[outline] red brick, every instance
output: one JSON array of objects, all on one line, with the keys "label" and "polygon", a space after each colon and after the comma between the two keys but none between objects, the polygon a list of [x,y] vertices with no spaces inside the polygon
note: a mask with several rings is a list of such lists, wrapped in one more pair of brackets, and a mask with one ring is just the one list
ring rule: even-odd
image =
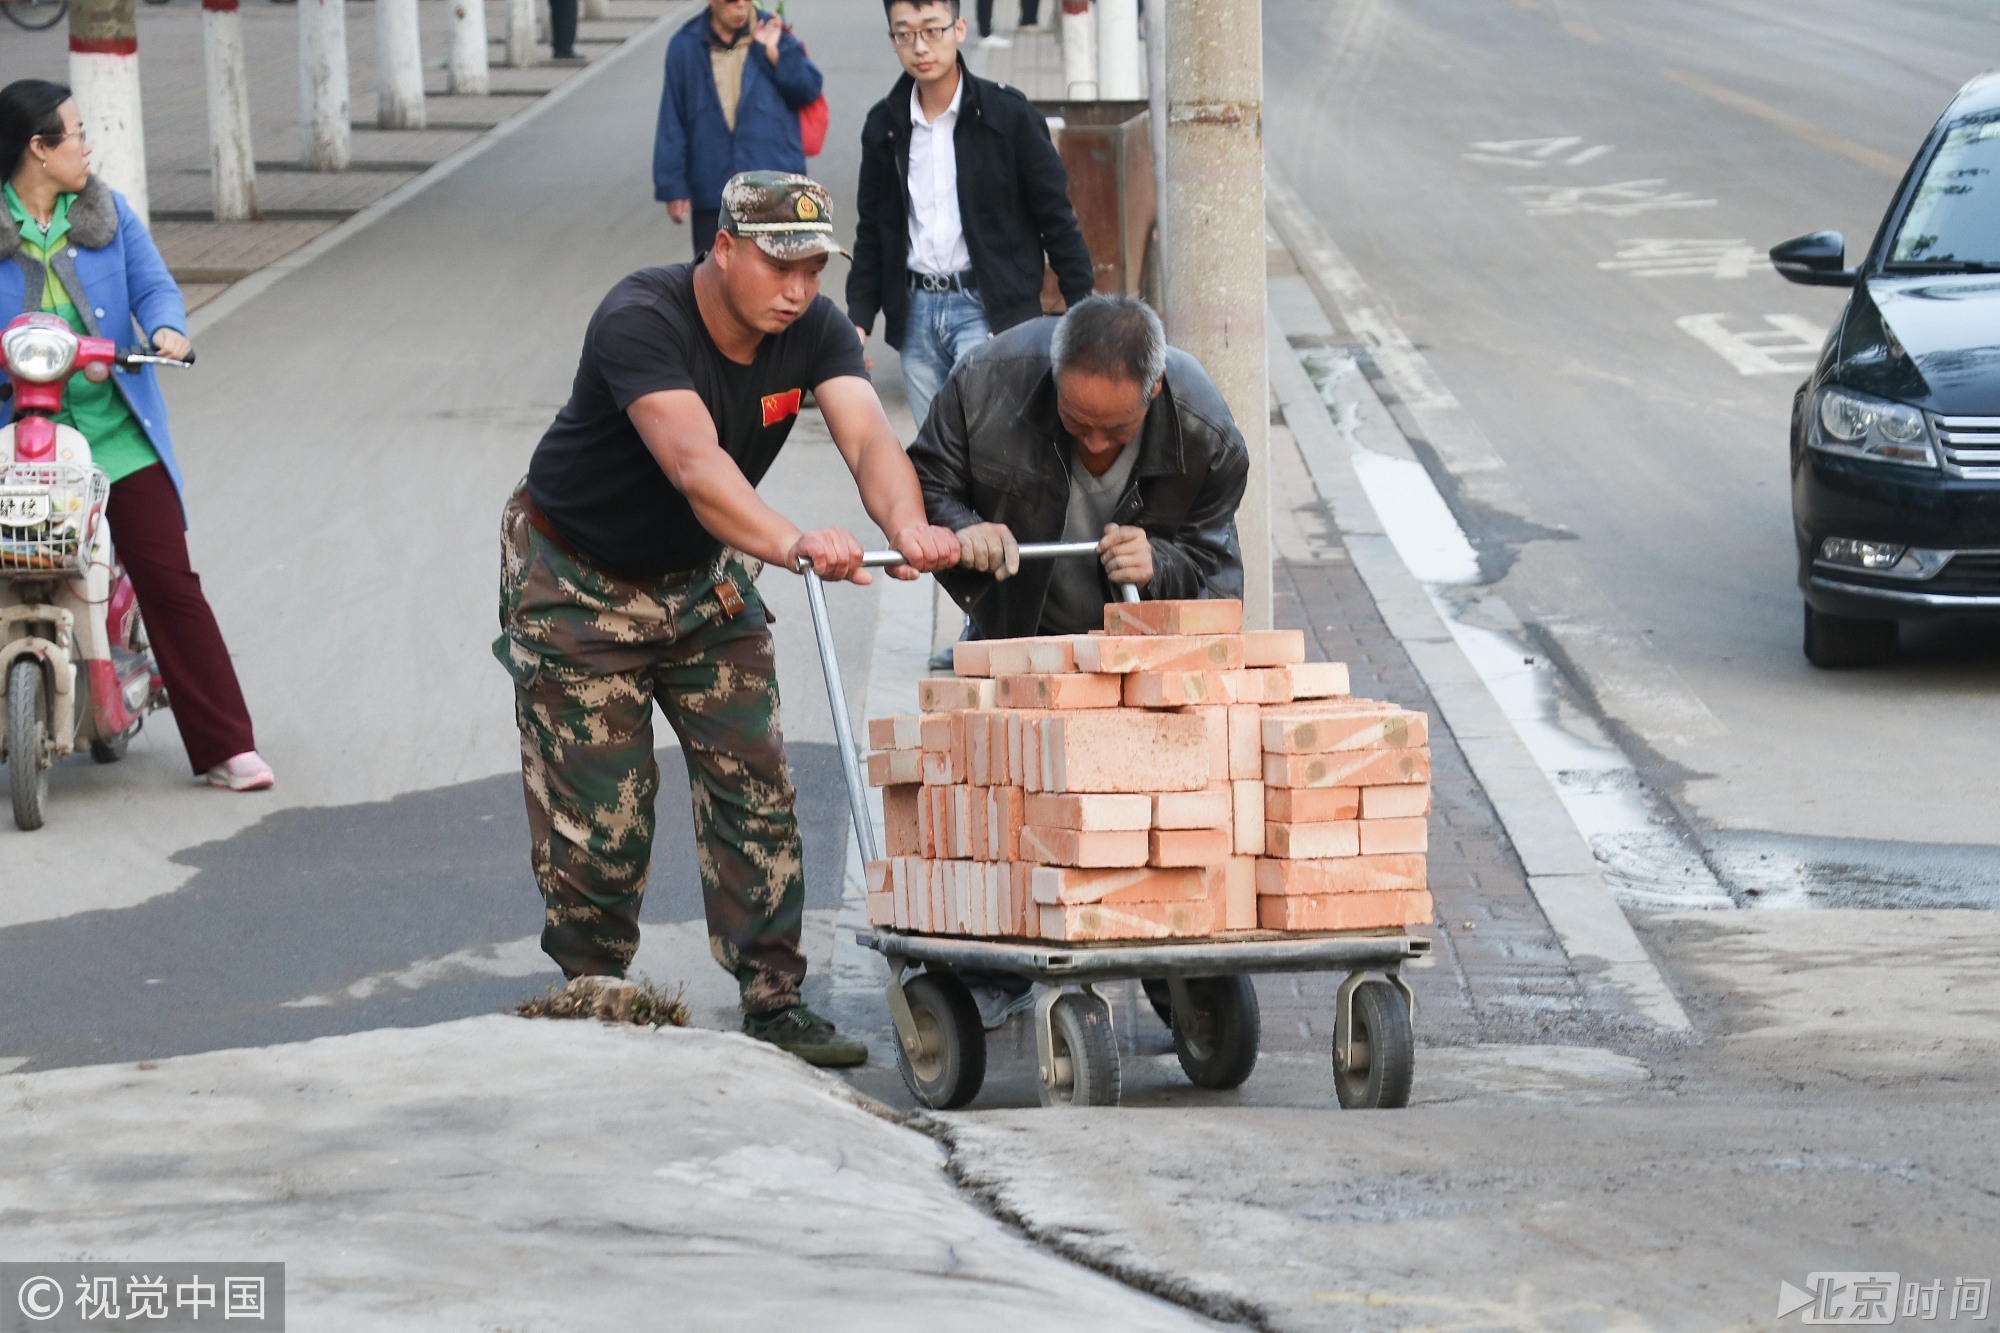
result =
[{"label": "red brick", "polygon": [[905,715],[904,716],[873,718],[868,720],[868,742],[871,750],[920,749],[922,715]]},{"label": "red brick", "polygon": [[1033,792],[1044,789],[1041,724],[1048,714],[1041,712],[1024,712],[1018,714],[1023,720],[1020,732],[1020,770],[1024,789]]},{"label": "red brick", "polygon": [[1110,673],[1182,670],[1233,670],[1245,666],[1243,640],[1235,635],[1194,636],[1092,635],[1076,637],[1074,648],[1076,670]]},{"label": "red brick", "polygon": [[1036,674],[1032,675],[1009,675],[996,678],[998,704],[1005,708],[1066,709],[1112,708],[1119,705],[1121,676],[1090,674]]},{"label": "red brick", "polygon": [[990,786],[996,783],[993,770],[994,752],[992,737],[994,725],[1000,715],[997,711],[979,710],[958,715],[964,719],[966,781],[978,786]]},{"label": "red brick", "polygon": [[896,925],[894,906],[895,900],[892,894],[884,893],[866,895],[866,920],[871,925],[892,927]]},{"label": "red brick", "polygon": [[1428,886],[1424,855],[1388,855],[1316,860],[1260,859],[1256,870],[1259,895],[1286,894],[1322,894],[1426,890]]},{"label": "red brick", "polygon": [[1106,635],[1235,635],[1242,631],[1242,603],[1238,600],[1174,600],[1106,603],[1104,628]]},{"label": "red brick", "polygon": [[987,811],[986,789],[968,786],[953,789],[956,795],[954,834],[956,852],[960,857],[973,860],[982,860],[986,841],[985,823]]},{"label": "red brick", "polygon": [[1266,790],[1261,781],[1231,781],[1233,848],[1238,857],[1254,857],[1264,854],[1265,846],[1264,828],[1266,819]]},{"label": "red brick", "polygon": [[1257,899],[1259,924],[1263,929],[1295,931],[1384,929],[1429,924],[1433,919],[1433,905],[1430,893],[1422,891],[1263,896]]},{"label": "red brick", "polygon": [[1242,665],[1250,668],[1282,666],[1305,662],[1305,646],[1303,632],[1298,630],[1271,630],[1267,631],[1247,631],[1241,636],[1242,650]]},{"label": "red brick", "polygon": [[1311,823],[1266,822],[1264,856],[1287,859],[1305,859],[1355,857],[1363,852],[1358,820]]},{"label": "red brick", "polygon": [[913,884],[921,887],[924,863],[919,857],[897,857],[892,859],[891,884],[895,905],[895,924],[899,929],[918,930],[921,914],[912,891]]},{"label": "red brick", "polygon": [[1200,791],[1160,793],[1151,797],[1152,809],[1151,828],[1167,830],[1202,829],[1225,829],[1231,826],[1232,794],[1228,784],[1218,784]]},{"label": "red brick", "polygon": [[[1248,856],[1232,856],[1219,867],[1223,888],[1223,929],[1227,931],[1254,930],[1258,925],[1257,896],[1255,882],[1255,858]],[[1207,873],[1212,882],[1218,871],[1213,868]]]},{"label": "red brick", "polygon": [[1012,934],[1031,938],[1038,929],[1038,908],[1032,899],[1031,876],[1035,868],[1027,863],[1015,861],[1006,866],[1011,897],[1011,910]]},{"label": "red brick", "polygon": [[922,752],[915,749],[897,749],[872,753],[867,758],[868,784],[881,787],[919,783],[923,780]]},{"label": "red brick", "polygon": [[953,673],[959,677],[980,678],[991,676],[990,652],[995,640],[963,640],[952,645]]},{"label": "red brick", "polygon": [[1250,669],[1218,673],[1226,697],[1223,702],[1242,704],[1283,704],[1292,700],[1290,669],[1284,667]]},{"label": "red brick", "polygon": [[1149,849],[1147,833],[1138,831],[1081,831],[1028,824],[1021,829],[1018,848],[1022,859],[1040,864],[1081,867],[1110,867],[1146,865]]},{"label": "red brick", "polygon": [[1350,692],[1350,677],[1346,663],[1318,662],[1314,663],[1298,663],[1283,668],[1289,675],[1291,697],[1295,699],[1312,699],[1347,696]]},{"label": "red brick", "polygon": [[960,712],[927,715],[922,718],[920,729],[920,748],[929,753],[950,753],[962,760],[965,742],[965,716]]},{"label": "red brick", "polygon": [[1022,710],[1009,710],[1001,714],[1005,721],[1007,757],[1006,768],[1009,784],[1030,787],[1030,773],[1035,774],[1038,783],[1039,763],[1029,764],[1024,753],[1024,737],[1033,730],[1033,724],[1040,719],[1041,713]]},{"label": "red brick", "polygon": [[1145,792],[1197,790],[1210,785],[1207,728],[1198,716],[1143,710],[1099,710],[1049,715],[1039,722],[1042,788],[1059,792]]},{"label": "red brick", "polygon": [[1121,905],[1141,902],[1192,901],[1210,895],[1215,886],[1207,872],[1196,868],[1122,868],[1088,869],[1041,866],[1031,868],[1027,880],[1034,901],[1041,904],[1069,904],[1102,903]]},{"label": "red brick", "polygon": [[1148,865],[1164,867],[1192,866],[1196,867],[1218,865],[1229,859],[1233,852],[1233,837],[1230,829],[1222,827],[1185,829],[1154,829],[1150,834]]},{"label": "red brick", "polygon": [[1229,760],[1229,725],[1227,708],[1218,706],[1184,708],[1176,711],[1202,719],[1208,733],[1209,771],[1211,783],[1227,781]]},{"label": "red brick", "polygon": [[1362,820],[1359,825],[1361,850],[1363,854],[1422,853],[1428,851],[1427,820],[1422,817]]},{"label": "red brick", "polygon": [[965,782],[964,758],[962,749],[956,752],[924,750],[920,752],[922,781],[927,785],[946,786]]},{"label": "red brick", "polygon": [[1316,754],[1265,754],[1264,779],[1267,785],[1290,788],[1359,787],[1427,782],[1430,777],[1430,753],[1426,748],[1339,751]]},{"label": "red brick", "polygon": [[1262,759],[1261,722],[1263,710],[1253,704],[1232,704],[1227,709],[1228,727],[1229,779],[1261,781]]},{"label": "red brick", "polygon": [[1265,790],[1266,819],[1279,822],[1306,823],[1356,819],[1360,811],[1360,788],[1346,788],[1292,789],[1267,786]]},{"label": "red brick", "polygon": [[1368,787],[1361,792],[1360,813],[1363,819],[1391,819],[1427,816],[1431,811],[1432,797],[1430,784],[1425,783]]},{"label": "red brick", "polygon": [[1039,793],[1025,797],[1025,822],[1039,825],[1088,831],[1133,830],[1143,831],[1151,827],[1152,797],[1134,794],[1103,794],[1063,795]]},{"label": "red brick", "polygon": [[905,784],[881,788],[885,851],[891,856],[922,855],[919,810],[923,788],[919,785]]},{"label": "red brick", "polygon": [[1200,937],[1217,933],[1222,919],[1221,904],[1211,896],[1185,902],[1145,902],[1116,906],[1097,904],[1078,906],[1043,905],[1038,909],[1041,938],[1074,942],[1098,940]]},{"label": "red brick", "polygon": [[1155,708],[1171,708],[1226,704],[1231,696],[1223,683],[1225,673],[1198,671],[1141,671],[1124,675],[1122,700],[1126,707]]},{"label": "red brick", "polygon": [[1318,753],[1353,750],[1422,747],[1428,743],[1428,727],[1426,715],[1388,707],[1379,711],[1358,709],[1349,712],[1301,716],[1281,710],[1264,715],[1261,737],[1265,752],[1281,754]]},{"label": "red brick", "polygon": [[1077,672],[1074,644],[1078,636],[1043,636],[1002,641],[995,646],[990,655],[990,674],[996,677],[1025,674],[1065,674]]},{"label": "red brick", "polygon": [[941,860],[926,861],[929,898],[929,930],[938,933],[952,933],[952,906],[949,875],[949,862]]},{"label": "red brick", "polygon": [[930,713],[994,707],[994,685],[992,680],[955,677],[927,677],[918,682],[919,705],[922,711]]}]

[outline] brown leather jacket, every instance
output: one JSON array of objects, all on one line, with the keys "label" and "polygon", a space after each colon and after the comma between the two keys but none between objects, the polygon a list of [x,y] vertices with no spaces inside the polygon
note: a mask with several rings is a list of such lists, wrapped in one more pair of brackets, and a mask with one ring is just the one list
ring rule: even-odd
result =
[{"label": "brown leather jacket", "polygon": [[[1069,490],[1069,448],[1058,417],[1049,350],[1056,319],[1043,317],[997,335],[962,359],[941,391],[909,454],[919,475],[930,522],[957,530],[983,521],[1004,523],[1022,543],[1062,540]],[[1248,460],[1245,444],[1218,390],[1191,355],[1169,348],[1163,388],[1147,410],[1131,481],[1114,514],[1114,522],[1143,527],[1150,536],[1156,574],[1142,595],[1148,599],[1241,598],[1244,572],[1233,518],[1245,488]],[[1051,570],[1048,562],[1030,562],[1005,582],[965,569],[938,576],[972,621],[971,637],[981,639],[1036,635]]]}]

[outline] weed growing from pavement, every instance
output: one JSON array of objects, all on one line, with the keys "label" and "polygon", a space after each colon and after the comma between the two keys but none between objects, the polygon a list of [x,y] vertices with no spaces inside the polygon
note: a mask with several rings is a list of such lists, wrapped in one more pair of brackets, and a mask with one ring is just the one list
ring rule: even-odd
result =
[{"label": "weed growing from pavement", "polygon": [[691,1021],[689,1011],[683,999],[685,984],[674,987],[671,991],[641,980],[630,987],[577,989],[551,986],[545,995],[525,1000],[512,1011],[520,1017],[567,1019],[597,1018],[603,1021],[655,1027],[687,1027]]}]

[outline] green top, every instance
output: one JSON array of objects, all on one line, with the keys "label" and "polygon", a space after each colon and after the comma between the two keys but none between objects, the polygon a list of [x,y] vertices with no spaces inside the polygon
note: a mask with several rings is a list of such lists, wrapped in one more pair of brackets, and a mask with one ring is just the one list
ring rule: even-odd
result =
[{"label": "green top", "polygon": [[[142,426],[112,382],[92,383],[80,374],[72,377],[66,388],[63,411],[54,420],[79,430],[90,443],[94,462],[115,482],[160,461]],[[47,257],[69,233],[68,216],[75,194],[59,194],[46,231],[28,213],[10,182],[0,186],[7,207],[20,230],[22,250],[44,264],[45,281],[40,300],[41,311],[59,316],[81,337],[87,329]]]}]

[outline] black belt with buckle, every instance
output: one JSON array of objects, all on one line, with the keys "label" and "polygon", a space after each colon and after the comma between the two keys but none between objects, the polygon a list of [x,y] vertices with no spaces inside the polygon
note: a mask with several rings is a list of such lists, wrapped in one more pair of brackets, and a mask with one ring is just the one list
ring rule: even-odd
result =
[{"label": "black belt with buckle", "polygon": [[971,270],[950,274],[938,274],[912,271],[908,273],[910,287],[914,290],[933,292],[956,291],[970,293],[976,289],[975,275]]}]

